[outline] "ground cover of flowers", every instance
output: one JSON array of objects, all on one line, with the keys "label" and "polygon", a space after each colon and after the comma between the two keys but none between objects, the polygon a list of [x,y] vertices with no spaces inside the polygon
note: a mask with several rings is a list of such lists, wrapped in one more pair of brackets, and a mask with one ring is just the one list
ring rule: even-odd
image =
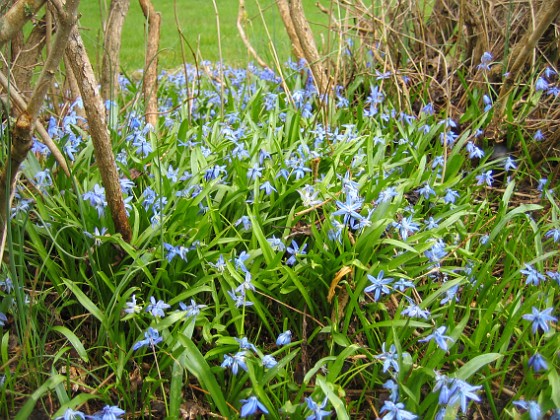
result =
[{"label": "ground cover of flowers", "polygon": [[[112,224],[79,102],[69,105],[63,117],[50,117],[49,130],[73,167],[71,180],[56,168],[47,151],[36,142],[13,206],[10,249],[11,264],[2,276],[0,318],[2,333],[2,398],[7,402],[0,416],[42,414],[65,418],[205,417],[330,418],[479,418],[560,416],[558,268],[560,229],[556,182],[544,167],[535,167],[523,152],[532,143],[542,141],[543,132],[515,127],[508,145],[517,152],[493,153],[484,129],[493,111],[491,86],[473,87],[464,115],[449,115],[448,108],[414,96],[414,74],[378,73],[341,88],[322,106],[304,65],[289,63],[284,69],[285,85],[276,73],[258,68],[236,69],[205,63],[201,68],[160,75],[160,128],[146,126],[138,99],[141,87],[122,77],[122,99],[107,105],[122,189],[134,234],[130,245],[112,233]],[[524,94],[529,98],[518,112],[529,113],[558,99],[557,74],[544,68]],[[398,86],[411,89],[410,103],[401,103],[392,96]],[[493,59],[486,54],[476,72],[485,73]]]}]

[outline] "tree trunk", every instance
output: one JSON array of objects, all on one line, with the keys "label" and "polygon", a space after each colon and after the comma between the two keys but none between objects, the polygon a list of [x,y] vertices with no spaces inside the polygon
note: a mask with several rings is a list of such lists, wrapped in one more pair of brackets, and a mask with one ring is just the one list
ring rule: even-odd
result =
[{"label": "tree trunk", "polygon": [[66,49],[66,54],[79,86],[88,122],[94,148],[94,154],[101,176],[103,185],[105,189],[108,206],[117,232],[121,234],[124,241],[130,242],[132,234],[125,208],[116,165],[112,149],[109,133],[106,122],[105,110],[102,98],[100,94],[95,76],[78,29],[74,28],[71,32],[69,42]]},{"label": "tree trunk", "polygon": [[18,33],[26,22],[42,7],[46,0],[20,0],[11,7],[6,14],[0,17],[0,45],[1,45],[10,40]]},{"label": "tree trunk", "polygon": [[292,49],[294,54],[298,60],[306,58],[304,54],[290,14],[290,8],[289,10],[288,0],[276,0],[276,2],[279,12],[284,24],[287,33],[290,39],[292,45]]},{"label": "tree trunk", "polygon": [[122,30],[124,23],[130,4],[130,0],[112,0],[111,3],[106,25],[104,43],[104,52],[102,61],[101,76],[100,80],[101,88],[101,94],[104,100],[115,100],[119,88],[118,78],[120,70],[120,61],[119,57],[121,45]]},{"label": "tree trunk", "polygon": [[328,80],[324,66],[318,52],[311,28],[305,16],[301,0],[290,0],[289,7],[290,15],[305,58],[310,66],[317,89],[320,95],[328,94]]},{"label": "tree trunk", "polygon": [[41,53],[45,45],[46,39],[46,30],[43,18],[34,27],[13,64],[12,73],[17,87],[21,95],[25,98],[29,98],[32,87],[31,79],[33,75],[33,70],[40,61]]},{"label": "tree trunk", "polygon": [[157,127],[158,112],[157,97],[158,86],[157,81],[158,53],[160,32],[161,16],[159,12],[156,12],[150,0],[138,0],[141,6],[148,25],[147,42],[145,60],[145,64],[143,84],[143,90],[145,105],[145,114],[146,122],[150,124],[155,128]]}]

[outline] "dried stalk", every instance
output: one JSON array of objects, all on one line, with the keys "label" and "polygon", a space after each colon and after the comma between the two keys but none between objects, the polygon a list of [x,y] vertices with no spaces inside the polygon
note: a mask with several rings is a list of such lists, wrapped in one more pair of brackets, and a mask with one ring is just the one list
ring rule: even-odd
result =
[{"label": "dried stalk", "polygon": [[288,0],[276,0],[276,3],[287,33],[289,37],[291,42],[294,55],[299,59],[306,59],[298,37],[291,16],[289,7]]},{"label": "dried stalk", "polygon": [[154,128],[157,127],[158,112],[157,99],[157,91],[158,87],[157,82],[158,53],[160,33],[161,17],[160,13],[156,12],[150,0],[138,0],[141,6],[148,25],[147,41],[143,85],[143,90],[145,105],[145,114],[146,122],[152,125]]},{"label": "dried stalk", "polygon": [[239,6],[237,20],[237,28],[241,38],[250,55],[255,59],[260,66],[267,68],[269,67],[265,61],[261,58],[251,44],[244,30],[243,23],[245,19],[246,11],[245,4],[245,0],[239,0]]}]

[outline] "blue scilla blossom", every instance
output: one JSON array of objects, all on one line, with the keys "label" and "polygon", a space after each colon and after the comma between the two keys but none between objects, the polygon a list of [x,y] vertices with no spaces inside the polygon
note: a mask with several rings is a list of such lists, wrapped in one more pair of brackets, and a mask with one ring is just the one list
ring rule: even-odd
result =
[{"label": "blue scilla blossom", "polygon": [[277,192],[277,190],[268,180],[261,184],[259,188],[260,190],[264,190],[266,195],[269,195],[273,192],[271,191]]},{"label": "blue scilla blossom", "polygon": [[482,158],[485,154],[483,150],[477,147],[474,143],[470,142],[467,142],[465,148],[466,146],[466,149],[469,154],[469,158],[471,159],[478,158],[478,159]]},{"label": "blue scilla blossom", "polygon": [[179,169],[175,169],[171,164],[168,167],[168,168],[165,173],[166,178],[167,178],[173,183],[177,182],[178,178],[178,173]]},{"label": "blue scilla blossom", "polygon": [[91,416],[88,416],[89,419],[94,420],[116,420],[121,418],[126,412],[117,406],[112,406],[106,405],[103,409],[95,413]]},{"label": "blue scilla blossom", "polygon": [[536,286],[542,281],[546,279],[545,275],[541,273],[530,264],[525,263],[525,268],[520,270],[520,273],[526,276],[526,280],[525,284],[530,285],[528,284],[532,284]]},{"label": "blue scilla blossom", "polygon": [[392,286],[394,290],[396,290],[400,292],[403,292],[410,288],[414,288],[414,284],[411,281],[404,278],[399,278]]},{"label": "blue scilla blossom", "polygon": [[131,297],[131,300],[126,302],[124,312],[128,314],[133,314],[140,313],[141,311],[141,307],[137,303],[136,297],[134,293]]},{"label": "blue scilla blossom", "polygon": [[7,316],[2,312],[0,312],[0,327],[4,327],[8,321]]},{"label": "blue scilla blossom", "polygon": [[399,398],[399,388],[397,382],[391,379],[389,379],[383,384],[383,388],[389,390],[390,394],[389,399],[394,402],[397,402]]},{"label": "blue scilla blossom", "polygon": [[477,185],[481,185],[485,184],[489,186],[491,186],[494,180],[494,179],[492,175],[492,170],[487,170],[489,171],[484,172],[481,174],[476,176],[477,184]]},{"label": "blue scilla blossom", "polygon": [[491,97],[485,94],[484,96],[483,94],[484,112],[488,112],[492,107],[492,101]]},{"label": "blue scilla blossom", "polygon": [[195,318],[198,314],[199,315],[202,309],[207,307],[207,305],[201,304],[197,304],[195,300],[191,298],[190,302],[190,306],[185,304],[186,303],[180,302],[179,303],[180,310],[185,312],[185,316],[189,318],[191,317]]},{"label": "blue scilla blossom", "polygon": [[144,333],[145,339],[141,340],[134,344],[133,351],[135,351],[142,347],[146,346],[152,349],[159,343],[164,340],[160,336],[158,330],[151,327],[149,327],[147,331]]},{"label": "blue scilla blossom", "polygon": [[155,297],[151,295],[150,300],[151,303],[147,306],[146,311],[152,314],[152,316],[157,317],[161,317],[161,318],[165,317],[165,310],[171,307],[170,306],[170,305],[161,300],[156,301]]},{"label": "blue scilla blossom", "polygon": [[490,236],[488,234],[484,234],[479,237],[479,242],[481,245],[485,245],[489,242]]},{"label": "blue scilla blossom", "polygon": [[545,235],[546,238],[553,238],[553,241],[557,243],[560,242],[560,229],[558,228],[555,228],[548,230]]},{"label": "blue scilla blossom", "polygon": [[313,186],[306,184],[304,187],[297,190],[302,200],[302,204],[306,207],[311,207],[321,203],[321,201],[317,197],[319,193]]},{"label": "blue scilla blossom", "polygon": [[264,368],[270,369],[276,366],[277,365],[277,361],[275,359],[272,355],[267,355],[263,356],[261,361]]},{"label": "blue scilla blossom", "polygon": [[426,199],[429,199],[431,195],[436,195],[435,191],[434,191],[428,183],[416,191]]},{"label": "blue scilla blossom", "polygon": [[256,353],[258,351],[257,350],[254,344],[250,343],[246,337],[239,338],[235,337],[235,339],[239,345],[240,349],[243,349],[250,350]]},{"label": "blue scilla blossom", "polygon": [[386,400],[380,411],[380,414],[384,414],[382,419],[387,420],[413,420],[418,418],[418,416],[406,410],[404,404],[400,402],[396,403],[390,400]]},{"label": "blue scilla blossom", "polygon": [[541,141],[545,139],[543,132],[542,134],[542,130],[539,129],[534,133],[533,138],[536,141]]},{"label": "blue scilla blossom", "polygon": [[292,335],[292,334],[291,330],[286,330],[279,335],[276,341],[276,345],[280,347],[283,346],[287,345],[291,343]]},{"label": "blue scilla blossom", "polygon": [[127,178],[120,178],[119,181],[121,189],[121,191],[125,194],[131,194],[133,189],[135,185],[134,182]]},{"label": "blue scilla blossom", "polygon": [[464,381],[457,378],[450,378],[437,372],[436,373],[436,384],[434,388],[434,392],[440,391],[439,396],[439,404],[452,406],[459,403],[462,413],[466,414],[469,402],[471,401],[480,402],[480,397],[475,392],[481,389],[483,386],[473,386]]},{"label": "blue scilla blossom", "polygon": [[435,229],[439,227],[439,221],[441,220],[437,219],[437,220],[430,216],[424,223],[427,230]]},{"label": "blue scilla blossom", "polygon": [[215,263],[209,262],[209,265],[217,271],[217,272],[222,273],[226,270],[225,269],[227,266],[224,256],[221,254],[220,255]]},{"label": "blue scilla blossom", "polygon": [[300,248],[296,241],[292,239],[292,242],[290,246],[286,248],[287,253],[291,256],[287,259],[286,264],[293,266],[296,262],[298,257],[306,254],[305,250],[307,246],[307,242]]},{"label": "blue scilla blossom", "polygon": [[248,273],[248,269],[245,264],[245,263],[250,257],[250,256],[246,251],[242,251],[237,257],[233,259],[234,265],[236,269],[240,270],[245,273]]},{"label": "blue scilla blossom", "polygon": [[441,326],[435,330],[432,334],[430,334],[423,339],[420,339],[419,342],[427,342],[432,340],[435,341],[438,346],[444,351],[448,351],[448,341],[453,342],[453,340],[451,337],[444,335],[447,328],[446,326]]},{"label": "blue scilla blossom", "polygon": [[379,194],[377,201],[381,203],[384,202],[390,202],[394,197],[398,196],[398,193],[394,187],[387,187],[386,189],[382,190]]},{"label": "blue scilla blossom", "polygon": [[391,289],[387,286],[393,282],[393,278],[385,278],[383,269],[378,273],[377,277],[369,274],[367,274],[367,278],[372,283],[364,289],[364,293],[369,293],[373,292],[374,296],[374,301],[377,301],[382,295],[386,295],[391,293]]},{"label": "blue scilla blossom", "polygon": [[155,202],[157,195],[154,190],[150,187],[148,186],[143,192],[143,198],[144,196],[143,203],[142,203],[145,210],[147,211],[152,207]]},{"label": "blue scilla blossom", "polygon": [[241,406],[240,413],[240,417],[242,418],[246,417],[260,413],[267,414],[269,413],[265,405],[258,400],[256,396],[252,396],[247,399],[241,399],[240,401],[243,405]]},{"label": "blue scilla blossom", "polygon": [[89,201],[91,206],[93,206],[98,212],[99,218],[103,215],[105,207],[107,206],[107,202],[105,196],[105,188],[98,184],[94,184],[93,190],[87,192],[83,194],[83,199]]},{"label": "blue scilla blossom", "polygon": [[382,352],[373,357],[383,362],[383,373],[385,373],[392,369],[394,372],[398,373],[400,368],[398,362],[399,356],[396,349],[395,345],[392,343],[388,351],[385,350],[386,344],[384,341],[382,344]]},{"label": "blue scilla blossom", "polygon": [[273,235],[272,237],[267,239],[267,241],[270,245],[273,250],[282,252],[285,251],[286,247],[282,240],[279,238],[277,238]]},{"label": "blue scilla blossom", "polygon": [[525,314],[521,317],[526,320],[532,322],[532,330],[533,334],[537,333],[539,329],[544,333],[547,333],[550,329],[549,322],[556,322],[557,318],[551,315],[554,308],[547,308],[540,312],[536,307],[532,307],[532,314]]},{"label": "blue scilla blossom", "polygon": [[419,230],[419,224],[412,221],[412,216],[405,217],[407,218],[403,218],[398,222],[393,222],[393,226],[398,230],[403,241],[406,241],[408,237]]},{"label": "blue scilla blossom", "polygon": [[10,294],[14,289],[13,280],[12,282],[11,278],[7,277],[6,279],[2,280],[0,280],[0,289],[7,293],[8,294]]},{"label": "blue scilla blossom", "polygon": [[513,402],[513,405],[523,410],[527,411],[531,420],[540,420],[542,417],[542,410],[540,406],[537,401],[531,400],[525,401],[527,400],[518,400]]},{"label": "blue scilla blossom", "polygon": [[255,163],[252,167],[248,169],[247,174],[247,178],[250,180],[255,180],[261,177],[262,176],[262,172],[264,168]]},{"label": "blue scilla blossom", "polygon": [[544,187],[545,187],[548,181],[548,179],[546,178],[542,178],[538,180],[537,191],[542,192],[544,191]]},{"label": "blue scilla blossom", "polygon": [[537,78],[537,80],[535,83],[535,87],[536,91],[544,91],[548,89],[549,85],[549,84],[545,78],[541,76],[542,77]]},{"label": "blue scilla blossom", "polygon": [[164,248],[166,252],[166,258],[168,262],[170,262],[177,256],[184,260],[185,261],[187,261],[187,255],[188,249],[182,246],[174,246],[168,243],[164,243]]},{"label": "blue scilla blossom", "polygon": [[85,420],[86,419],[86,415],[82,412],[80,411],[67,408],[63,416],[59,416],[54,420],[76,420],[81,419]]},{"label": "blue scilla blossom", "polygon": [[459,297],[457,295],[459,289],[459,285],[455,285],[445,291],[445,297],[440,301],[440,305],[444,305],[452,301],[457,302],[459,301]]},{"label": "blue scilla blossom", "polygon": [[513,170],[517,169],[517,166],[515,160],[509,156],[507,156],[504,162],[504,170],[507,171]]},{"label": "blue scilla blossom", "polygon": [[426,309],[422,309],[421,307],[417,305],[413,302],[409,302],[409,306],[402,311],[401,314],[405,316],[407,316],[411,318],[423,319],[428,320],[430,316],[430,311]]},{"label": "blue scilla blossom", "polygon": [[221,365],[221,367],[225,368],[229,368],[234,375],[237,375],[239,368],[247,372],[248,370],[246,363],[246,350],[243,350],[236,353],[232,356],[228,355],[224,355],[224,359]]},{"label": "blue scilla blossom", "polygon": [[320,420],[330,415],[331,412],[323,409],[326,407],[328,401],[326,397],[321,404],[316,403],[311,397],[306,397],[305,399],[308,409],[313,413],[306,417],[306,420]]},{"label": "blue scilla blossom", "polygon": [[443,167],[444,165],[445,159],[443,155],[437,155],[432,162],[432,166],[431,164],[432,169],[434,169],[438,167]]},{"label": "blue scilla blossom", "polygon": [[244,215],[235,222],[234,225],[237,226],[242,225],[244,231],[250,231],[252,227],[252,223],[250,218],[248,216]]},{"label": "blue scilla blossom", "polygon": [[452,189],[447,188],[449,189],[446,189],[444,197],[443,196],[444,203],[449,204],[454,204],[456,201],[460,196],[458,192]]},{"label": "blue scilla blossom", "polygon": [[52,180],[49,169],[45,169],[45,170],[37,172],[34,177],[34,178],[36,182],[36,186],[39,190],[43,191],[48,187],[52,186]]},{"label": "blue scilla blossom", "polygon": [[545,359],[540,353],[536,352],[534,355],[529,358],[528,362],[528,366],[530,367],[536,372],[546,371],[548,369],[548,365]]},{"label": "blue scilla blossom", "polygon": [[439,263],[441,259],[443,259],[446,255],[445,247],[445,243],[440,239],[438,239],[429,250],[425,251],[425,255],[430,261],[435,263]]},{"label": "blue scilla blossom", "polygon": [[249,306],[254,305],[252,304],[254,303],[247,299],[247,297],[246,293],[240,293],[235,290],[228,290],[227,292],[234,302],[236,307],[247,306]]},{"label": "blue scilla blossom", "polygon": [[546,273],[549,278],[554,281],[560,286],[560,273],[557,271],[547,271]]},{"label": "blue scilla blossom", "polygon": [[343,202],[336,200],[336,205],[339,209],[331,214],[334,216],[343,216],[343,223],[351,228],[355,228],[356,223],[357,223],[364,218],[358,212],[362,206],[362,200],[355,198],[353,198],[348,194],[346,200],[347,201]]},{"label": "blue scilla blossom", "polygon": [[457,139],[458,138],[458,134],[451,130],[446,130],[439,134],[440,139],[440,143],[443,145],[447,145],[448,147],[452,147]]},{"label": "blue scilla blossom", "polygon": [[216,179],[221,175],[223,174],[227,177],[227,173],[226,166],[215,165],[214,167],[210,168],[205,171],[204,180],[209,181]]},{"label": "blue scilla blossom", "polygon": [[479,63],[477,67],[479,70],[485,71],[489,71],[490,69],[490,64],[493,59],[493,55],[489,52],[487,51],[482,54],[480,61],[480,65]]}]

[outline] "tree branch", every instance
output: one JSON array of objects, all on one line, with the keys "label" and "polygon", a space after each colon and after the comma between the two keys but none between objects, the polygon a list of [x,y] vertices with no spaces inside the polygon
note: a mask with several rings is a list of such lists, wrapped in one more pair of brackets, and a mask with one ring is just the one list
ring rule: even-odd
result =
[{"label": "tree branch", "polygon": [[0,17],[0,46],[14,37],[21,29],[26,22],[42,7],[46,0],[20,0],[11,7],[6,14]]}]

